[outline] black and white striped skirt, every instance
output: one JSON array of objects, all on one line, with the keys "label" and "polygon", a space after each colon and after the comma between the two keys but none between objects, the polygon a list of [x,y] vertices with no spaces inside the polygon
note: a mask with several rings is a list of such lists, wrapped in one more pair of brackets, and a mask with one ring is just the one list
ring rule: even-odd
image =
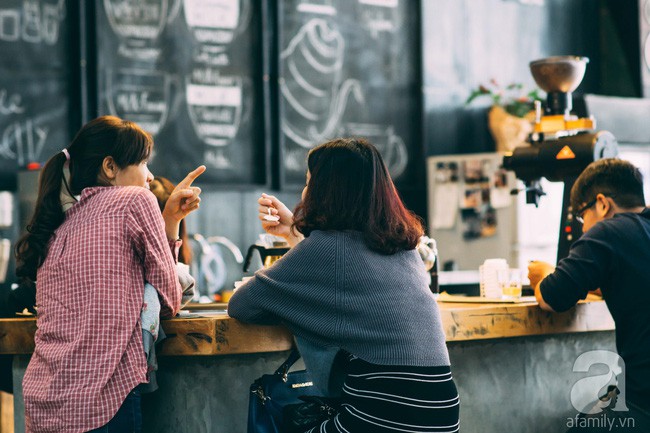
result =
[{"label": "black and white striped skirt", "polygon": [[459,432],[459,398],[449,366],[435,367],[386,366],[372,364],[354,357],[350,362],[343,389],[343,403],[339,414],[333,419],[308,431],[312,433],[400,433],[444,433]]}]

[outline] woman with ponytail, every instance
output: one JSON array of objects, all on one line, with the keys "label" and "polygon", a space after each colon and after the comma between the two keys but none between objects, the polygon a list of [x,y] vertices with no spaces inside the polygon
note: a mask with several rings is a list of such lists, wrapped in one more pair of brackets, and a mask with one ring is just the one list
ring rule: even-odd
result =
[{"label": "woman with ponytail", "polygon": [[[201,166],[189,174],[171,194],[161,215],[155,196],[148,189],[153,177],[146,166],[154,144],[151,136],[134,123],[111,116],[102,116],[84,125],[67,148],[50,158],[41,172],[36,207],[26,233],[16,245],[17,275],[36,282],[37,327],[34,352],[23,380],[27,432],[139,432],[141,423],[139,384],[146,382],[147,365],[144,357],[140,322],[145,280],[157,289],[161,305],[161,317],[173,317],[180,307],[181,291],[175,269],[179,246],[178,234],[180,220],[199,207],[200,189],[190,185],[206,168]],[[69,180],[65,174],[66,165],[69,170]]]}]

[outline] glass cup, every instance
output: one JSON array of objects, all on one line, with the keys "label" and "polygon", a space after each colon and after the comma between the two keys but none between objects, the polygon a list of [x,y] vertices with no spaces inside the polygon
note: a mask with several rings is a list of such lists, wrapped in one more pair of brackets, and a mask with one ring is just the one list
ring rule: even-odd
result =
[{"label": "glass cup", "polygon": [[497,280],[502,293],[502,297],[505,299],[519,299],[522,294],[522,274],[520,269],[512,268],[504,269],[497,270]]}]

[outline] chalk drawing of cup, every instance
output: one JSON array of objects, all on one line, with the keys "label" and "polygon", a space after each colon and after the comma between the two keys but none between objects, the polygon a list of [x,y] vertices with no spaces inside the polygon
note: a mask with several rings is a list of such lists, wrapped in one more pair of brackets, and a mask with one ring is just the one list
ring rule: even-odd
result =
[{"label": "chalk drawing of cup", "polygon": [[394,133],[392,125],[387,131],[388,139],[382,153],[384,159],[391,175],[395,179],[399,178],[406,170],[408,163],[408,152],[405,144],[402,138]]},{"label": "chalk drawing of cup", "polygon": [[136,122],[145,130],[155,136],[165,124],[169,115],[171,96],[171,77],[162,72],[147,70],[124,69],[116,71],[108,71],[107,76],[106,92],[107,96],[107,103],[111,114]]},{"label": "chalk drawing of cup", "polygon": [[183,0],[184,14],[186,23],[192,30],[194,38],[200,43],[213,44],[229,44],[239,34],[243,33],[250,23],[252,12],[251,0]]},{"label": "chalk drawing of cup", "polygon": [[206,144],[219,147],[229,145],[237,134],[242,120],[245,102],[244,94],[248,92],[242,77],[221,75],[218,70],[211,68],[200,68],[194,70],[186,79],[185,90],[187,106],[192,125],[198,137]]},{"label": "chalk drawing of cup", "polygon": [[402,138],[395,133],[393,126],[388,126],[379,124],[361,123],[347,123],[340,129],[340,135],[345,136],[355,136],[364,138],[371,142],[377,149],[380,153],[392,177],[396,179],[404,173],[408,164],[408,152],[405,144]]},{"label": "chalk drawing of cup", "polygon": [[313,147],[314,142],[334,131],[342,114],[339,96],[341,92],[341,74],[344,54],[345,42],[340,32],[323,19],[315,18],[306,23],[290,41],[286,49],[281,52],[281,58],[284,78],[280,82],[281,93],[285,103],[282,129],[285,134],[300,146],[307,148]]},{"label": "chalk drawing of cup", "polygon": [[360,9],[361,14],[359,19],[365,29],[369,32],[372,37],[376,39],[383,33],[393,33],[397,30],[399,18],[398,16],[399,0],[357,0],[362,7]]},{"label": "chalk drawing of cup", "polygon": [[168,20],[169,0],[104,0],[104,9],[108,20],[113,32],[123,39],[119,49],[120,53],[128,57],[144,60],[151,60],[157,58],[160,53],[161,49],[155,42],[162,32]]},{"label": "chalk drawing of cup", "polygon": [[186,23],[192,33],[194,42],[192,49],[192,58],[194,62],[206,65],[219,66],[230,66],[230,57],[228,51],[228,47],[236,37],[247,29],[250,23],[252,15],[251,0],[194,0],[183,0]]}]

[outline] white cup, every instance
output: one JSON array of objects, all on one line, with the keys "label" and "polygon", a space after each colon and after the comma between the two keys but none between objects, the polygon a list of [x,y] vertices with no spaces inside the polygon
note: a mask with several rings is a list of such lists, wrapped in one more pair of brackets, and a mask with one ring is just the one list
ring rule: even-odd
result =
[{"label": "white cup", "polygon": [[480,292],[481,296],[491,298],[500,298],[502,294],[497,277],[497,272],[500,270],[509,268],[507,261],[501,258],[496,258],[494,259],[488,259],[479,267],[480,285]]}]

